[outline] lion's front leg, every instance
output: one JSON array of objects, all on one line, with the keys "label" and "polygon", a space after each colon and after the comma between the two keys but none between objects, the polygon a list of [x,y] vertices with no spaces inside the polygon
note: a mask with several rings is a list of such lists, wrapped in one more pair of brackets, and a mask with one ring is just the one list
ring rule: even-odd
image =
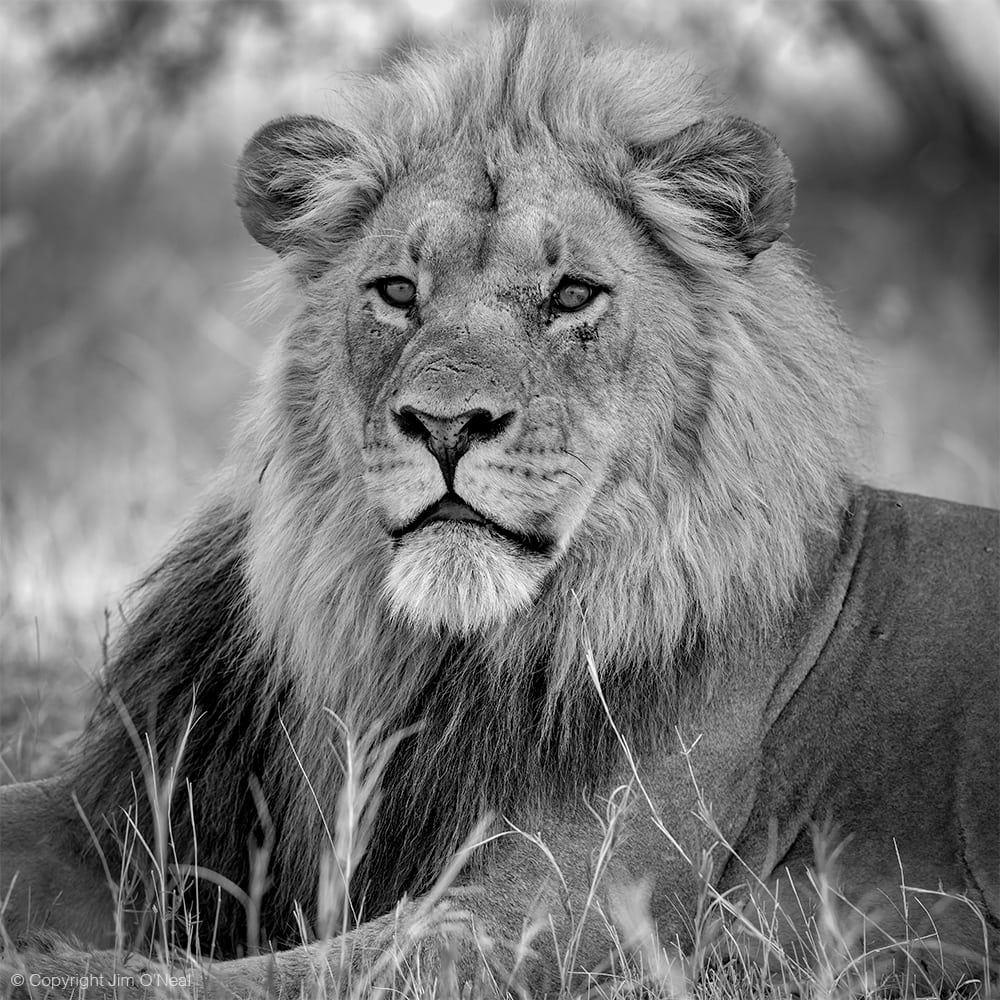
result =
[{"label": "lion's front leg", "polygon": [[130,1000],[170,997],[206,1000],[231,1000],[235,997],[295,998],[319,992],[326,997],[368,995],[378,989],[407,992],[443,977],[459,985],[479,979],[502,991],[518,989],[517,949],[509,947],[496,920],[463,908],[466,897],[460,890],[436,900],[403,901],[392,913],[366,923],[344,935],[290,949],[221,962],[203,961],[174,952],[165,962],[114,951],[81,952],[54,938],[42,947],[11,956],[0,972],[0,995],[21,1000],[46,998]]},{"label": "lion's front leg", "polygon": [[197,971],[200,995],[220,999],[235,996],[297,997],[304,995],[347,996],[368,996],[381,989],[399,995],[417,995],[439,981],[458,988],[472,982],[484,985],[484,995],[518,993],[526,986],[539,987],[539,970],[554,964],[545,941],[528,941],[529,928],[520,915],[514,920],[482,893],[457,889],[436,899],[403,900],[392,912],[337,937],[296,948],[202,967]]},{"label": "lion's front leg", "polygon": [[155,997],[189,998],[205,995],[202,978],[196,969],[183,962],[160,963],[135,954],[112,951],[82,951],[65,939],[45,936],[34,939],[34,945],[17,953],[6,953],[0,961],[0,996],[14,1000],[39,1000],[51,998],[110,1000],[138,1000]]},{"label": "lion's front leg", "polygon": [[215,963],[202,963],[182,954],[172,954],[165,962],[114,951],[82,952],[66,944],[50,942],[46,948],[26,950],[3,961],[0,967],[0,996],[14,1000],[81,1000],[146,1000],[175,997],[180,1000],[245,997],[298,997],[322,981],[329,996],[343,995],[347,990],[336,990],[338,981],[347,979],[340,976],[335,942],[306,946],[275,954]]},{"label": "lion's front leg", "polygon": [[405,991],[416,975],[424,982],[437,976],[442,955],[457,955],[461,979],[470,979],[475,951],[473,921],[468,913],[457,910],[448,899],[430,908],[421,902],[403,901],[394,911],[342,935],[290,949],[230,961],[202,964],[195,971],[199,995],[209,998],[252,997],[294,997],[317,994],[329,997],[367,995],[377,988]]}]

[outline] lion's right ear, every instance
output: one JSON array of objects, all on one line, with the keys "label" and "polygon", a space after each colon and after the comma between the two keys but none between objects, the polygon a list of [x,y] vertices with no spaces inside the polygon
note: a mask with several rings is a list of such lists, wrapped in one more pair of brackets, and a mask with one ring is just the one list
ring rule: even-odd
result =
[{"label": "lion's right ear", "polygon": [[[289,116],[272,121],[258,130],[245,146],[238,164],[236,183],[236,198],[246,230],[262,245],[279,253],[301,247],[310,237],[306,215],[316,209],[330,208],[325,217],[347,207],[362,192],[354,190],[358,172],[349,166],[357,154],[357,140],[351,133],[329,121],[313,116]],[[338,219],[326,217],[325,221],[331,234]]]},{"label": "lion's right ear", "polygon": [[[636,150],[640,175],[636,190],[636,209],[651,223],[654,231],[669,244],[682,244],[699,233],[711,243],[734,248],[750,259],[770,247],[787,229],[794,207],[795,180],[791,164],[772,132],[742,117],[723,117],[699,121],[654,147],[641,146]],[[685,206],[700,219],[689,232],[690,220],[670,210],[671,204]]]}]

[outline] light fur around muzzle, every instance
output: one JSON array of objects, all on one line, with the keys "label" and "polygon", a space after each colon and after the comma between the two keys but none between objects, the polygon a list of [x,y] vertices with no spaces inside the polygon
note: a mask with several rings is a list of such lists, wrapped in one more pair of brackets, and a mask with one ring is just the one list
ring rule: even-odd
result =
[{"label": "light fur around muzzle", "polygon": [[480,527],[460,524],[437,524],[428,526],[403,540],[394,556],[386,579],[385,592],[393,615],[404,618],[414,627],[436,631],[447,630],[466,635],[482,631],[505,620],[531,603],[541,584],[546,568],[544,561],[523,551],[514,543]]}]

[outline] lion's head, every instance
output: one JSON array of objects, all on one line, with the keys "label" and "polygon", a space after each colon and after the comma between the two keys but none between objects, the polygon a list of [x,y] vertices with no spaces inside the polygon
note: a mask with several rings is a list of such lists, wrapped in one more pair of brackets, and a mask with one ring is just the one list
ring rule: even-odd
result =
[{"label": "lion's head", "polygon": [[[788,160],[764,128],[714,111],[667,62],[603,47],[584,52],[559,17],[512,22],[492,44],[443,61],[418,61],[366,86],[336,121],[288,117],[263,127],[243,152],[237,194],[249,232],[279,254],[297,281],[302,307],[278,349],[271,387],[271,420],[261,437],[274,487],[254,562],[264,608],[301,609],[293,579],[273,562],[295,552],[296,573],[334,577],[362,555],[378,572],[357,571],[372,588],[363,598],[418,629],[483,634],[538,613],[547,590],[605,604],[613,635],[624,642],[630,605],[653,612],[669,646],[691,619],[715,625],[749,602],[761,618],[787,598],[802,568],[804,536],[827,522],[840,501],[852,400],[845,390],[843,342],[833,320],[777,240],[790,221],[794,183]],[[309,507],[276,528],[273,518],[299,498]]]}]

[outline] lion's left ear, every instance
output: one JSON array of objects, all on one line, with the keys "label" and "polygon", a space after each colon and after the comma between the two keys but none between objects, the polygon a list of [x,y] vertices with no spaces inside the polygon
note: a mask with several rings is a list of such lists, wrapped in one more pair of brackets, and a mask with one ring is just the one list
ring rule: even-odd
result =
[{"label": "lion's left ear", "polygon": [[282,255],[294,252],[305,273],[320,271],[343,245],[350,241],[358,227],[376,205],[381,191],[380,166],[373,167],[357,136],[333,122],[313,116],[282,117],[263,126],[248,142],[239,160],[236,181],[236,197],[246,229],[260,244]]},{"label": "lion's left ear", "polygon": [[733,242],[750,259],[765,250],[786,231],[794,208],[795,180],[791,164],[772,133],[758,124],[739,117],[725,117],[695,123],[653,149],[647,147],[638,152],[640,174],[651,179],[656,189],[636,192],[641,196],[667,195],[680,199],[697,211],[708,215],[714,236]]}]

